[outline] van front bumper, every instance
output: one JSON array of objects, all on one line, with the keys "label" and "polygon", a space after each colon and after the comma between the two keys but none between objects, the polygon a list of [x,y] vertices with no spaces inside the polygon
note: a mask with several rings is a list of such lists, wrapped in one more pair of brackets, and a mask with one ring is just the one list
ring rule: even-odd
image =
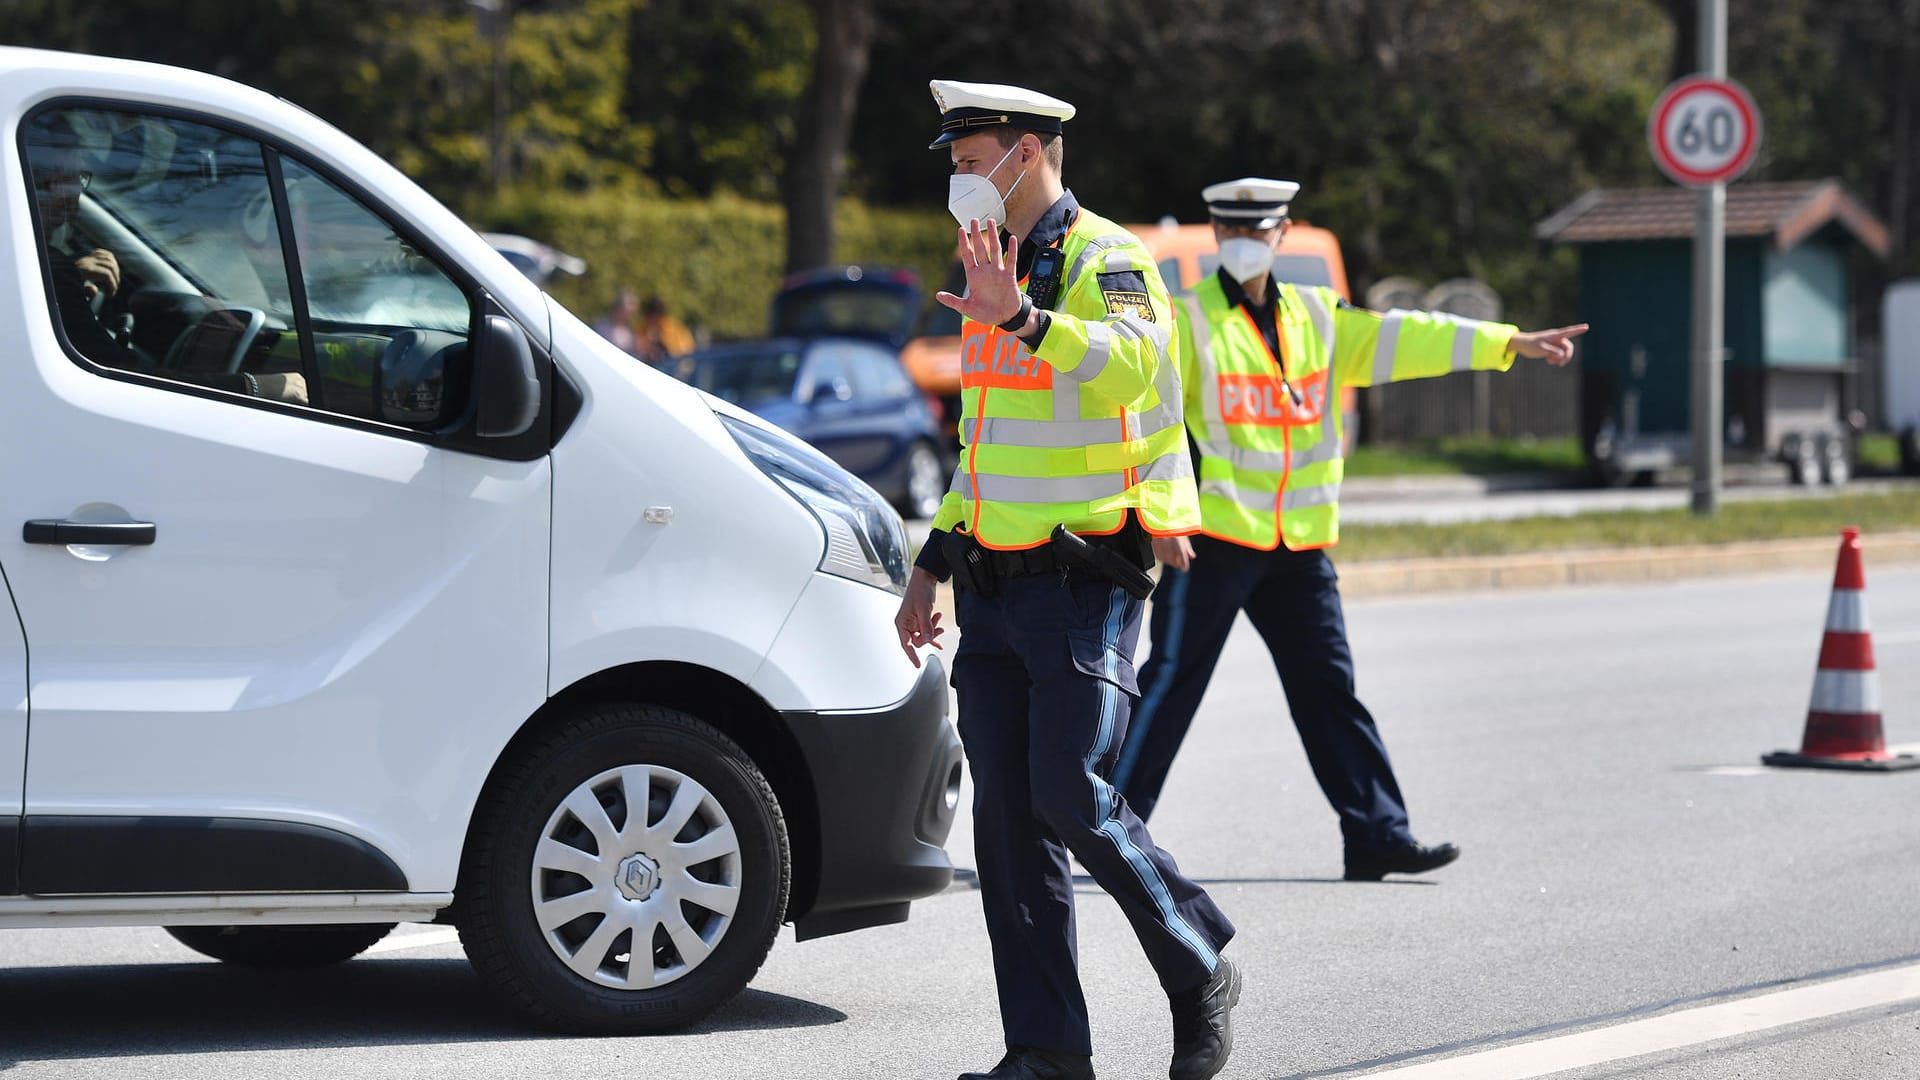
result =
[{"label": "van front bumper", "polygon": [[788,711],[781,714],[799,746],[812,777],[818,812],[818,877],[811,901],[796,896],[796,939],[803,940],[907,920],[910,901],[943,891],[952,881],[953,867],[943,847],[957,812],[962,763],[961,745],[949,721],[947,676],[938,659],[930,656],[908,696],[896,705],[872,711]]}]

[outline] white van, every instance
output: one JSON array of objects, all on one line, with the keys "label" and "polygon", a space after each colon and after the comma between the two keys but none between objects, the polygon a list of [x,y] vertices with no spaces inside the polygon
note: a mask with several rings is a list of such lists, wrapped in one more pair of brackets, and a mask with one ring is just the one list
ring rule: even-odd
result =
[{"label": "white van", "polygon": [[461,221],[373,153],[291,103],[200,73],[82,56],[0,48],[1,213],[0,504],[0,613],[0,927],[157,924],[208,956],[255,965],[319,964],[349,959],[402,920],[452,922],[482,977],[537,1020],[572,1031],[652,1032],[696,1021],[747,985],[784,920],[804,939],[906,919],[909,901],[944,889],[961,762],[939,665],[910,666],[890,624],[910,555],[899,518],[870,490],[807,446],[621,354],[548,298]]}]

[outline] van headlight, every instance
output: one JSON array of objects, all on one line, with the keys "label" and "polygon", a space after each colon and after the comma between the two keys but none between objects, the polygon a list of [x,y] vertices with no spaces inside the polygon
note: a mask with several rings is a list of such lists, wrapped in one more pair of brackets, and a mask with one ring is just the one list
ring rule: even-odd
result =
[{"label": "van headlight", "polygon": [[811,511],[825,529],[826,547],[819,570],[900,594],[904,592],[908,569],[908,546],[903,523],[895,510],[868,485],[800,439],[720,413],[718,417],[749,458]]}]

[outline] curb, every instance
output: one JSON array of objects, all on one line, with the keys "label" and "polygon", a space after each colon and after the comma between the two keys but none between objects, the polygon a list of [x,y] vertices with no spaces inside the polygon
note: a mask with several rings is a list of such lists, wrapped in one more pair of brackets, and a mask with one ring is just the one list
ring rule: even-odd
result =
[{"label": "curb", "polygon": [[[1345,598],[1395,596],[1478,590],[1648,583],[1775,572],[1830,570],[1835,563],[1837,536],[1706,545],[1573,551],[1504,556],[1366,561],[1341,565],[1334,550],[1341,594]],[[1902,531],[1863,537],[1869,577],[1874,566],[1920,562],[1920,531]],[[943,613],[942,626],[954,626],[952,585],[944,582],[937,587],[935,609]]]},{"label": "curb", "polygon": [[[1836,556],[1838,538],[1821,537],[1712,545],[1576,551],[1505,556],[1369,561],[1340,565],[1335,554],[1342,596],[1377,596],[1511,588],[1543,588],[1574,585],[1633,584],[1771,572],[1831,569]],[[1867,537],[1865,554],[1868,566],[1920,562],[1920,531],[1903,531]]]}]

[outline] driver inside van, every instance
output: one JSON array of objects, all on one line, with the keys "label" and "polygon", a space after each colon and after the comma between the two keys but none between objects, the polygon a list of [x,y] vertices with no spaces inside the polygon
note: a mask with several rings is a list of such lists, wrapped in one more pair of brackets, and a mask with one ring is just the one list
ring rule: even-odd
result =
[{"label": "driver inside van", "polygon": [[88,152],[79,136],[57,112],[37,119],[29,127],[27,162],[30,169],[35,204],[43,226],[55,302],[68,343],[89,360],[102,365],[297,404],[307,403],[306,381],[302,373],[179,372],[160,369],[153,356],[132,343],[132,315],[107,315],[122,286],[121,262],[112,250],[91,245],[83,231],[79,197],[93,182]]}]

